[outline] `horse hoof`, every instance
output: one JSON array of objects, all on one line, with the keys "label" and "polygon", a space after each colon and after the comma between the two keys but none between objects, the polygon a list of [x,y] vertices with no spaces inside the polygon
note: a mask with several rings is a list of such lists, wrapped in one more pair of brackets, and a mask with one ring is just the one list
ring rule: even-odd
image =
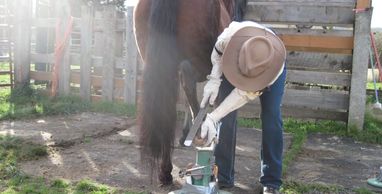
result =
[{"label": "horse hoof", "polygon": [[173,179],[172,175],[168,175],[170,176],[160,177],[160,186],[163,187],[168,186],[173,184]]},{"label": "horse hoof", "polygon": [[179,139],[179,144],[181,147],[185,147],[184,143],[185,139],[184,138],[180,138],[182,139]]}]

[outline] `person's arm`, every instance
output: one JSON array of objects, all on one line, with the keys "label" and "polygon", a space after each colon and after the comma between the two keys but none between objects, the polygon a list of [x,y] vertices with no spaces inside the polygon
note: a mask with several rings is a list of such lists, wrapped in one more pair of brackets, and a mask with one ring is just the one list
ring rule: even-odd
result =
[{"label": "person's arm", "polygon": [[204,88],[202,101],[201,102],[200,107],[203,108],[206,106],[208,100],[210,105],[213,105],[217,97],[219,89],[222,79],[221,80],[222,72],[221,68],[222,64],[222,55],[224,51],[227,37],[227,33],[228,29],[225,29],[221,35],[219,35],[212,52],[211,57],[212,68],[211,73],[207,77],[208,82],[206,84]]},{"label": "person's arm", "polygon": [[201,130],[201,138],[203,139],[207,137],[207,141],[206,141],[205,145],[209,145],[216,136],[217,134],[217,130],[218,124],[223,117],[224,117],[231,112],[237,110],[248,102],[255,99],[257,97],[261,95],[261,92],[248,92],[235,88],[224,100],[214,111],[209,114],[207,114],[206,118],[202,125]]}]

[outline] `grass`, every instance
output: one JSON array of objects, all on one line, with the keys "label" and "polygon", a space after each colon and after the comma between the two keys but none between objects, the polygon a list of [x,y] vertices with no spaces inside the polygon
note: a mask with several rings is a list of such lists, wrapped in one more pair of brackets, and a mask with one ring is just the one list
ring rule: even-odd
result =
[{"label": "grass", "polygon": [[23,88],[13,89],[11,93],[10,90],[0,90],[0,120],[13,119],[27,119],[50,115],[66,115],[80,112],[89,111],[111,113],[133,117],[135,116],[135,107],[123,103],[103,102],[105,101],[96,102],[92,102],[81,99],[79,96],[68,96],[50,97],[43,93],[29,87],[25,87]]},{"label": "grass", "polygon": [[[376,89],[374,87],[374,83],[372,82],[368,82],[367,85],[366,89],[372,90]],[[382,90],[382,83],[376,83],[376,87],[378,90]]]},{"label": "grass", "polygon": [[47,147],[45,146],[32,144],[18,138],[7,136],[0,136],[0,192],[3,194],[63,194],[71,193],[76,194],[85,194],[89,193],[96,194],[139,194],[141,193],[135,192],[118,190],[114,188],[93,182],[90,180],[84,180],[72,183],[65,180],[56,180],[50,181],[41,177],[31,177],[20,171],[17,164],[19,161],[34,160],[47,155]]}]

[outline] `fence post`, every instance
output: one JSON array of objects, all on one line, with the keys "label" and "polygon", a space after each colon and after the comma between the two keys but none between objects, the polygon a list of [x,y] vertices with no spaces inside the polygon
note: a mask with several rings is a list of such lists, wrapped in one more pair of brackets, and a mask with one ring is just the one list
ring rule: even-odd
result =
[{"label": "fence post", "polygon": [[[70,52],[71,34],[68,35],[67,40],[65,40],[65,34],[69,32],[70,33],[72,32],[67,29],[69,29],[73,26],[70,26],[71,15],[70,6],[68,0],[62,0],[57,2],[56,7],[56,13],[58,13],[58,22],[59,22],[58,26],[60,29],[56,35],[56,39],[60,42],[66,41],[64,50],[62,52],[62,57],[60,58],[59,65],[58,70],[59,68],[58,75],[59,79],[58,80],[58,91],[59,95],[68,95],[70,92],[70,69],[71,71],[70,62]],[[56,47],[58,46],[56,40]]]},{"label": "fence post", "polygon": [[136,96],[137,74],[137,65],[138,59],[137,61],[138,53],[136,43],[134,35],[133,24],[133,7],[129,7],[127,8],[126,27],[126,37],[127,47],[126,45],[127,51],[127,62],[125,72],[124,97],[124,101],[129,104],[134,105],[136,104]]},{"label": "fence post", "polygon": [[102,89],[102,99],[112,101],[114,96],[114,82],[115,60],[115,42],[116,20],[116,11],[115,6],[109,6],[105,8],[103,16],[103,28],[104,36],[105,44],[104,42],[103,63],[103,71],[102,76],[103,74]]},{"label": "fence post", "polygon": [[81,13],[81,53],[80,76],[80,94],[82,98],[89,100],[91,99],[91,73],[92,51],[92,44],[93,30],[92,7],[86,6],[82,6]]},{"label": "fence post", "polygon": [[15,13],[14,34],[15,38],[14,43],[14,67],[15,87],[21,87],[25,86],[29,84],[30,60],[31,33],[32,4],[32,1],[18,0],[14,1],[14,5],[18,7],[15,9]]},{"label": "fence post", "polygon": [[354,47],[353,54],[352,75],[351,81],[350,100],[349,106],[348,127],[356,126],[359,130],[363,129],[364,119],[366,100],[366,92],[367,74],[369,58],[370,44],[371,19],[372,15],[372,9],[355,14],[354,37]]}]

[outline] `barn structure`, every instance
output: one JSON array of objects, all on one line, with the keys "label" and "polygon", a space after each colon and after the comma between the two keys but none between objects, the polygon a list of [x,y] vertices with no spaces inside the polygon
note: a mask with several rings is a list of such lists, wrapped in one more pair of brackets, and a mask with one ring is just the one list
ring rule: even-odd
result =
[{"label": "barn structure", "polygon": [[[31,84],[44,85],[50,91],[60,95],[77,94],[88,100],[118,100],[131,104],[135,104],[139,91],[138,84],[142,67],[133,36],[132,17],[133,7],[128,7],[126,12],[117,11],[114,6],[95,7],[91,5],[72,5],[73,1],[35,0],[17,0],[7,1],[3,0],[2,8],[8,8],[1,18],[12,18],[1,21],[0,27],[9,34],[7,41],[11,46],[2,47],[2,53],[7,53],[8,58],[3,58],[14,64],[14,79],[16,86]],[[285,117],[337,120],[348,122],[349,126],[356,126],[361,129],[363,125],[366,99],[366,86],[370,41],[369,33],[372,13],[371,0],[248,0],[246,19],[256,21],[271,27],[280,35],[288,49],[287,64],[288,69],[286,90],[282,109]],[[244,117],[258,117],[260,112],[259,101],[254,101],[241,109],[240,114]],[[185,104],[183,95],[180,95],[179,104]]]}]

